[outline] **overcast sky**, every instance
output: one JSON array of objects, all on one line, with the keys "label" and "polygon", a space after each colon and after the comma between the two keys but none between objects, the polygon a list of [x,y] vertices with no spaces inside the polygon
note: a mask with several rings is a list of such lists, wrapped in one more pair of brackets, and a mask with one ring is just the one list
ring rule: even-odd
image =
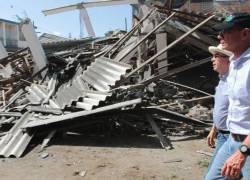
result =
[{"label": "overcast sky", "polygon": [[[44,10],[82,2],[81,0],[40,0],[36,1],[32,0],[0,0],[1,3],[0,18],[14,21],[18,21],[16,15],[22,18],[28,17],[34,21],[35,25],[38,27],[37,32],[45,32],[53,34],[60,35],[66,37],[71,33],[72,37],[79,37],[80,32],[79,15],[79,11],[75,10],[76,11],[67,12],[48,16],[44,16],[41,11]],[[116,5],[118,6],[107,7],[103,7],[93,8],[87,9],[94,29],[97,36],[103,36],[105,32],[110,30],[121,29],[125,29],[125,18],[127,18],[129,28],[131,25],[131,5]],[[87,36],[86,28],[84,28],[84,35]]]}]

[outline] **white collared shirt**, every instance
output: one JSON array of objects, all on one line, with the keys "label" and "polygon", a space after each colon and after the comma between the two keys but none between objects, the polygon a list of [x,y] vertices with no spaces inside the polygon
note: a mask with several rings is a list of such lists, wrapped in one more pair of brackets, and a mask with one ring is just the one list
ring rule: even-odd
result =
[{"label": "white collared shirt", "polygon": [[249,48],[238,58],[236,58],[232,57],[229,69],[229,74],[227,79],[228,85],[229,108],[228,111],[227,125],[231,133],[247,135],[250,134],[250,48]]},{"label": "white collared shirt", "polygon": [[219,75],[220,80],[217,87],[216,88],[214,99],[215,103],[214,104],[213,115],[213,119],[214,125],[218,130],[222,130],[226,131],[228,130],[226,122],[228,113],[229,102],[228,95],[228,88],[226,80],[228,75],[228,73],[224,75]]}]

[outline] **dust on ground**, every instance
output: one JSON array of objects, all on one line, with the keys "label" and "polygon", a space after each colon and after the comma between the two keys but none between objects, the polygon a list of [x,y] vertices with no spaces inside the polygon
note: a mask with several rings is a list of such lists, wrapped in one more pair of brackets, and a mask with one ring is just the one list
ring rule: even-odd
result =
[{"label": "dust on ground", "polygon": [[108,137],[94,137],[82,135],[67,135],[62,138],[52,141],[52,145],[47,147],[45,151],[40,152],[40,145],[36,146],[31,149],[20,159],[11,158],[7,159],[0,159],[0,180],[80,180],[84,179],[93,180],[198,180],[202,179],[204,172],[209,161],[210,157],[196,152],[201,150],[210,152],[213,151],[206,146],[205,138],[183,137],[170,137],[174,146],[173,150],[167,150],[162,149],[157,138],[153,136],[132,136]]}]

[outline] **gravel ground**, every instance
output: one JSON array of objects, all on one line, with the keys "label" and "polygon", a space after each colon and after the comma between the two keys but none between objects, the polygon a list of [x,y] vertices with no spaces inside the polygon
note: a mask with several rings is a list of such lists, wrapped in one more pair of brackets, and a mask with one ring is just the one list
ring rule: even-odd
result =
[{"label": "gravel ground", "polygon": [[161,148],[157,138],[153,136],[122,136],[105,138],[101,136],[71,135],[67,135],[52,141],[50,146],[46,148],[47,149],[40,153],[40,145],[36,145],[30,150],[20,159],[9,158],[0,160],[0,180],[76,180],[80,179],[101,180],[191,180],[198,180],[202,178],[210,157],[197,152],[200,151],[212,152],[207,146],[204,138],[182,137],[179,138],[171,137],[175,149],[167,151]]}]

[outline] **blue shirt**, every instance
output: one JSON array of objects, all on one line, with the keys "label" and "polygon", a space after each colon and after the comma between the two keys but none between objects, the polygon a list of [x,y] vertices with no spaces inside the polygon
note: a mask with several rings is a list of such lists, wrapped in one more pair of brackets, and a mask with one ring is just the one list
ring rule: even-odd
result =
[{"label": "blue shirt", "polygon": [[229,74],[227,79],[228,83],[229,103],[228,115],[227,124],[230,131],[231,132],[237,134],[241,134],[246,135],[250,134],[250,48],[249,48],[238,58],[232,57],[229,69]]},{"label": "blue shirt", "polygon": [[228,75],[229,74],[226,74],[218,77],[220,77],[220,80],[215,92],[214,101],[215,101],[213,113],[213,118],[214,126],[219,130],[228,130],[226,120],[227,122],[228,109],[229,105],[228,92],[228,88],[226,79]]}]

